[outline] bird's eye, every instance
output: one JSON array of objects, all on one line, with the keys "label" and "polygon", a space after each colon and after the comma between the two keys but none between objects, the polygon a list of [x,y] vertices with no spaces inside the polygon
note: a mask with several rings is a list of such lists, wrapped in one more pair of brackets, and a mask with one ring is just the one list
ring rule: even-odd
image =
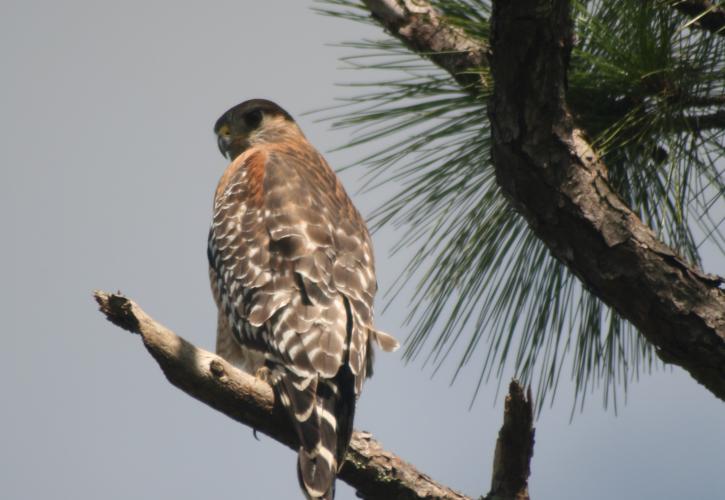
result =
[{"label": "bird's eye", "polygon": [[262,119],[262,112],[258,108],[254,110],[250,111],[243,116],[246,125],[251,129],[256,128],[260,123]]}]

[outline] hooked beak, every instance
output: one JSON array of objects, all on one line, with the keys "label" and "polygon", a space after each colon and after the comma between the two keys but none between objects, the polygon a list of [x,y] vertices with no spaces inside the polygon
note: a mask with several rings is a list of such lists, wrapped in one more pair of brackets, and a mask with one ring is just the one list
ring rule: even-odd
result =
[{"label": "hooked beak", "polygon": [[231,160],[229,148],[231,144],[231,136],[227,134],[218,135],[218,147],[222,155],[226,158]]}]

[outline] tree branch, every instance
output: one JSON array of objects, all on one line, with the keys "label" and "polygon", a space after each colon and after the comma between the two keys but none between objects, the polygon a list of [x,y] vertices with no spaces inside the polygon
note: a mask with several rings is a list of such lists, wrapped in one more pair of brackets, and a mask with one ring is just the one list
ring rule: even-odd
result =
[{"label": "tree branch", "polygon": [[394,36],[401,40],[405,45],[418,54],[428,57],[436,64],[450,73],[463,89],[475,93],[488,85],[480,74],[473,70],[487,65],[487,48],[484,40],[473,39],[464,33],[460,28],[447,24],[433,7],[427,1],[411,0],[363,0],[373,16],[379,22]]},{"label": "tree branch", "polygon": [[667,246],[624,204],[608,183],[606,169],[585,140],[583,131],[574,127],[565,100],[565,83],[572,38],[569,2],[563,1],[522,0],[515,2],[495,1],[492,19],[492,72],[496,86],[490,110],[492,126],[494,163],[499,183],[528,221],[530,226],[557,258],[563,262],[596,294],[634,324],[657,348],[657,352],[665,361],[679,364],[721,399],[725,399],[725,295],[720,288],[721,278],[706,275],[686,262]]},{"label": "tree branch", "polygon": [[[489,85],[475,69],[489,66],[491,51],[486,41],[469,37],[460,28],[448,25],[445,20],[430,3],[424,0],[363,0],[373,17],[391,34],[403,42],[409,49],[428,58],[437,65],[450,73],[461,87],[475,94]],[[677,123],[682,131],[695,129],[702,130],[725,127],[725,112],[718,110],[710,114],[685,117]],[[703,9],[710,9],[705,17],[711,27],[715,19],[725,15],[725,8],[712,6],[709,0],[682,1],[678,0],[660,0],[667,2],[685,13],[694,12],[693,16],[702,13]],[[722,106],[725,102],[725,96],[711,96],[703,97],[696,96],[684,98],[682,104],[690,106]],[[725,16],[719,22],[725,22]]]},{"label": "tree branch", "polygon": [[[574,127],[565,100],[567,69],[572,40],[569,2],[562,0],[500,0],[493,2],[491,55],[490,59],[495,91],[489,111],[492,126],[494,163],[499,184],[539,238],[589,289],[635,325],[656,348],[658,354],[664,361],[680,365],[718,397],[725,400],[725,295],[720,277],[705,274],[685,261],[666,245],[625,205],[608,183],[606,168],[586,141],[583,131]],[[403,0],[366,0],[366,5],[388,30],[414,50],[425,50],[427,57],[456,77],[467,72],[463,63],[452,66],[428,53],[433,49],[428,37],[416,39],[417,33],[435,33],[439,44],[474,55],[477,67],[487,50],[486,45],[459,33],[450,37],[441,17],[421,17],[411,12]],[[432,18],[433,31],[420,28],[403,32],[395,27],[424,23]],[[416,9],[433,9],[425,0],[415,0]],[[391,19],[382,12],[383,7],[396,13]]]},{"label": "tree branch", "polygon": [[530,387],[527,394],[518,382],[512,381],[505,401],[504,422],[498,437],[495,450],[491,490],[484,500],[529,500],[528,485],[528,479],[530,472],[530,462],[533,455],[534,440],[533,415],[533,407]]},{"label": "tree branch", "polygon": [[[122,328],[141,335],[145,347],[158,363],[171,383],[193,397],[230,417],[263,433],[296,451],[298,447],[298,441],[288,417],[284,410],[275,400],[272,388],[264,382],[237,369],[218,356],[194,346],[151,318],[136,304],[122,295],[96,291],[94,296],[102,311],[110,321]],[[470,500],[472,499],[434,481],[397,456],[387,451],[368,433],[355,431],[339,478],[357,490],[359,497],[367,499],[444,500]]]},{"label": "tree branch", "polygon": [[693,25],[720,35],[725,35],[725,8],[717,4],[711,0],[665,0],[665,2],[684,14],[694,19]]}]

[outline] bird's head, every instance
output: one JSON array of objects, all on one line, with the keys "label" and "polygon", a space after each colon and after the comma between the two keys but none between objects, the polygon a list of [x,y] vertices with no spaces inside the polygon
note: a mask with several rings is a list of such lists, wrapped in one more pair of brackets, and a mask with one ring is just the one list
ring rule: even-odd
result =
[{"label": "bird's head", "polygon": [[270,140],[277,133],[282,133],[289,128],[298,129],[292,117],[283,109],[273,102],[262,99],[252,99],[244,102],[233,107],[224,113],[217,121],[214,127],[219,149],[222,155],[232,160],[242,153],[257,141]]}]

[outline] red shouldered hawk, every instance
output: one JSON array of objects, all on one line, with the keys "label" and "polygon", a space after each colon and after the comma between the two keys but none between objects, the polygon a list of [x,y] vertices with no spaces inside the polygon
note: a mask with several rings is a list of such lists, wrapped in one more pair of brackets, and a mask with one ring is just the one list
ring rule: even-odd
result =
[{"label": "red shouldered hawk", "polygon": [[334,495],[334,481],[350,442],[356,398],[360,395],[364,378],[372,373],[373,343],[390,352],[399,346],[394,338],[373,328],[373,299],[377,288],[371,240],[363,220],[324,158],[307,140],[290,115],[271,101],[256,99],[239,104],[225,113],[214,125],[220,151],[232,161],[220,179],[214,201],[214,214],[208,242],[211,285],[219,310],[216,352],[253,374],[264,367],[280,401],[288,411],[300,441],[297,469],[300,484],[307,498],[331,499]]}]

